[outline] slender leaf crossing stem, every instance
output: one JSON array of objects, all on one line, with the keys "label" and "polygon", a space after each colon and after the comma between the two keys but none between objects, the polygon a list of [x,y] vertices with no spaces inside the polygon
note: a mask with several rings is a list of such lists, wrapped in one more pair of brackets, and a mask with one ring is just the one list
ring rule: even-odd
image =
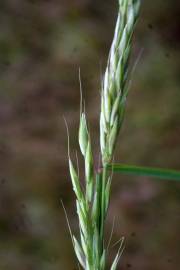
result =
[{"label": "slender leaf crossing stem", "polygon": [[180,171],[178,171],[170,169],[166,169],[149,167],[139,166],[123,164],[108,164],[107,169],[109,171],[111,171],[123,174],[131,175],[152,177],[164,180],[169,180],[180,181]]}]

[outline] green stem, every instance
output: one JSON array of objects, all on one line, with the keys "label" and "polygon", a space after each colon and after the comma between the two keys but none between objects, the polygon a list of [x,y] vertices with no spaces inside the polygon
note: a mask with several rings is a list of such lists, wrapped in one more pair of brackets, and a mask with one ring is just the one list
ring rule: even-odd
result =
[{"label": "green stem", "polygon": [[104,235],[105,219],[105,214],[106,216],[105,209],[105,190],[107,179],[107,174],[108,172],[106,164],[103,168],[102,175],[102,180],[101,197],[101,224],[100,231],[101,247],[101,252],[103,252],[104,246]]}]

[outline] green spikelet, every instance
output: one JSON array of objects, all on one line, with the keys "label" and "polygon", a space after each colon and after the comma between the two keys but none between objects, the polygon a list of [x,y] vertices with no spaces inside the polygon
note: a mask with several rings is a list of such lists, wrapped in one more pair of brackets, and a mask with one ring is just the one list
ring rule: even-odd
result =
[{"label": "green spikelet", "polygon": [[80,120],[79,135],[79,143],[81,151],[83,155],[84,157],[86,153],[86,150],[88,143],[89,136],[87,126],[86,118],[85,113],[82,113]]},{"label": "green spikelet", "polygon": [[79,201],[80,200],[81,200],[83,196],[82,190],[81,189],[79,180],[77,174],[75,170],[72,162],[70,158],[69,160],[69,167],[71,179],[73,187],[73,189]]},{"label": "green spikelet", "polygon": [[85,256],[81,247],[79,243],[75,237],[76,236],[73,236],[74,248],[76,255],[82,267],[85,269]]}]

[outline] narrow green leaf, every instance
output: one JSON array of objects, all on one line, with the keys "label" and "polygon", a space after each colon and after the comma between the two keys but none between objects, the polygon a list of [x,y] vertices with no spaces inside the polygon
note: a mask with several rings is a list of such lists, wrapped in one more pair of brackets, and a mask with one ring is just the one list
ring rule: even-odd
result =
[{"label": "narrow green leaf", "polygon": [[122,164],[108,164],[107,167],[107,169],[114,172],[126,174],[130,175],[145,176],[158,178],[166,180],[171,180],[180,181],[180,171],[173,170],[169,169],[153,168],[149,167],[137,166]]}]

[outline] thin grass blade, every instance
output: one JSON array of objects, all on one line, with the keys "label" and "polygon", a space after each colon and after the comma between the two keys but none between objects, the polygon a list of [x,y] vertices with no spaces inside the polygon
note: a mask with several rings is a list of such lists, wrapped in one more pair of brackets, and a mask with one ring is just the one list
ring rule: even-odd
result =
[{"label": "thin grass blade", "polygon": [[113,170],[113,172],[125,174],[129,175],[140,176],[144,176],[157,178],[161,179],[168,180],[180,181],[180,171],[173,170],[169,169],[156,168],[150,167],[136,166],[132,165],[120,164],[108,164],[107,167],[108,170],[111,171]]}]

